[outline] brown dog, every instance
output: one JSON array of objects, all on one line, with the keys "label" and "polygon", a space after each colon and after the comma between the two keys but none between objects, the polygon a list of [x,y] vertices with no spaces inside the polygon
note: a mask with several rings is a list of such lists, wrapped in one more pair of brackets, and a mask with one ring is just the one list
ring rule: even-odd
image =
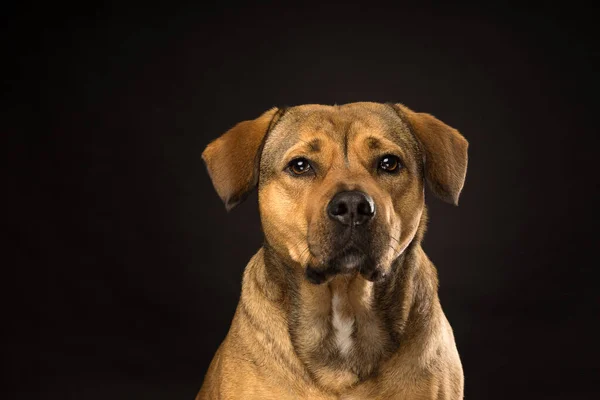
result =
[{"label": "brown dog", "polygon": [[218,194],[230,210],[258,185],[260,215],[265,236],[264,245],[248,264],[244,272],[241,298],[228,334],[213,358],[197,399],[462,399],[464,375],[451,328],[440,306],[436,270],[420,246],[428,217],[424,202],[424,180],[438,197],[456,205],[465,179],[468,143],[458,132],[429,114],[417,113],[399,104],[353,103],[340,106],[305,105],[284,109],[271,109],[255,120],[242,122],[208,145],[202,156]]}]

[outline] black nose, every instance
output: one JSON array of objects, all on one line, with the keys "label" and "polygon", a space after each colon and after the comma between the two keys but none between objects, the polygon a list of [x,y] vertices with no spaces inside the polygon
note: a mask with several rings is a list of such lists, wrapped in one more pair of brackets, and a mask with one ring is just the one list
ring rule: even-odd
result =
[{"label": "black nose", "polygon": [[364,224],[371,220],[375,213],[375,205],[373,199],[364,192],[356,191],[346,191],[337,193],[329,203],[327,207],[327,212],[330,218],[339,222],[344,225],[359,225]]}]

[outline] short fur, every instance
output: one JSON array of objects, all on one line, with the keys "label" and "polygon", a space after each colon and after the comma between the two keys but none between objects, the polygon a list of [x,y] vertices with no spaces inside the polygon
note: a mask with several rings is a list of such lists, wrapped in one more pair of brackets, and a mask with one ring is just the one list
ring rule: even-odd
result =
[{"label": "short fur", "polygon": [[[427,221],[423,184],[426,180],[435,195],[456,205],[466,176],[468,143],[458,132],[429,114],[416,113],[401,104],[353,103],[340,106],[308,105],[270,110],[255,120],[241,123],[210,144],[202,154],[215,188],[229,209],[242,200],[248,192],[258,185],[260,215],[266,241],[244,271],[241,298],[228,334],[213,358],[196,400],[213,399],[461,399],[463,395],[463,372],[452,331],[439,303],[436,269],[420,247]],[[358,190],[372,197],[377,210],[368,227],[343,230],[327,217],[325,208],[336,192]],[[399,155],[403,167],[398,174],[381,173],[376,164],[383,154]],[[311,160],[310,174],[298,177],[288,171],[287,164],[297,156]],[[358,253],[346,253],[349,242]]]}]

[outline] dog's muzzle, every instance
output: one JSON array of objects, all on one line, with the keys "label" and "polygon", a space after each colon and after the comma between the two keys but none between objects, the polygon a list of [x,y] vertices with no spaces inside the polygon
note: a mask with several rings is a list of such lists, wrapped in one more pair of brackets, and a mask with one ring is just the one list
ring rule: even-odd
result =
[{"label": "dog's muzzle", "polygon": [[374,266],[369,264],[369,258],[365,252],[367,243],[368,232],[367,228],[374,218],[376,211],[375,203],[372,197],[361,191],[354,190],[339,192],[331,199],[326,208],[327,217],[334,223],[335,240],[331,245],[340,250],[328,263],[326,267],[322,269],[308,266],[306,270],[306,278],[311,282],[317,284],[323,283],[331,275],[348,273],[358,270],[367,280],[378,280],[380,273]]}]

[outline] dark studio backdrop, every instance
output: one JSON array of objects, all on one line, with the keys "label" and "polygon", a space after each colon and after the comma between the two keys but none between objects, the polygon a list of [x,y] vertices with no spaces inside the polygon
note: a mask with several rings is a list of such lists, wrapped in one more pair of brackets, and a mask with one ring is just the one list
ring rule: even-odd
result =
[{"label": "dark studio backdrop", "polygon": [[593,11],[576,7],[532,10],[446,7],[427,10],[398,5],[384,8],[374,2],[361,5],[294,7],[280,3],[258,7],[195,6],[136,9],[113,6],[74,8],[55,4],[6,11],[5,57],[3,132],[5,156],[6,241],[2,298],[5,370],[11,398],[78,399],[194,399],[211,358],[227,331],[239,297],[243,268],[262,243],[256,195],[228,214],[214,191],[200,157],[205,145],[239,121],[255,118],[271,106],[311,103],[336,104],[357,101],[401,101],[416,111],[429,112],[461,131],[470,142],[469,169],[459,208],[448,205],[427,194],[431,220],[423,247],[439,270],[441,302],[454,330],[465,373],[467,399],[591,399],[598,395],[598,295],[593,274],[598,262],[589,256],[599,242],[592,214],[598,200],[595,94],[598,90]]}]

